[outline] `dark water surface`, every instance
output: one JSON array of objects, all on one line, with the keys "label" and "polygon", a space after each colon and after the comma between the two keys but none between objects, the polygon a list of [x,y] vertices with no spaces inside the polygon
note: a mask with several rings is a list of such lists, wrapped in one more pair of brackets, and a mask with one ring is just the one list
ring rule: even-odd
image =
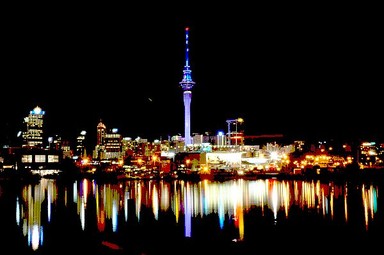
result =
[{"label": "dark water surface", "polygon": [[66,181],[51,179],[42,179],[35,183],[21,183],[16,181],[0,180],[0,254],[193,254],[233,254],[288,253],[305,254],[322,252],[333,254],[361,251],[368,252],[380,250],[383,245],[383,199],[379,193],[383,188],[381,182],[375,182],[302,180],[280,180],[274,179],[244,180],[240,179],[218,182],[206,180],[195,182],[180,180],[146,180],[122,181],[114,183],[100,183],[89,179]]}]

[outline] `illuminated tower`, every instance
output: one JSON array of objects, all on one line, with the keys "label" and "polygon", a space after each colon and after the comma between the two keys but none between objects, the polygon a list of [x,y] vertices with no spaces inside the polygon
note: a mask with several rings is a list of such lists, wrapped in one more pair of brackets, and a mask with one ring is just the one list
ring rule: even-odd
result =
[{"label": "illuminated tower", "polygon": [[188,45],[189,35],[188,36],[189,29],[187,26],[185,29],[186,42],[185,55],[185,60],[186,62],[183,71],[183,78],[181,82],[179,82],[179,83],[183,90],[184,112],[184,122],[185,132],[184,130],[185,135],[184,137],[185,141],[185,145],[187,145],[191,144],[191,137],[190,116],[190,106],[192,97],[192,93],[191,90],[195,83],[195,82],[192,81],[191,72],[189,64],[189,49]]}]

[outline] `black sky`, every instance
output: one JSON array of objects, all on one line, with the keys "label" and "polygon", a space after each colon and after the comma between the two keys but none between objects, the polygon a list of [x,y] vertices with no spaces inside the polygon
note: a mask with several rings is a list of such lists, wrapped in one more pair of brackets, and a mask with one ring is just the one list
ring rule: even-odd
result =
[{"label": "black sky", "polygon": [[193,79],[196,83],[192,92],[191,115],[191,131],[198,133],[226,130],[226,120],[240,117],[244,119],[244,132],[249,135],[277,133],[298,137],[358,137],[362,139],[383,138],[382,60],[383,56],[380,19],[375,6],[314,6],[231,7],[211,8],[175,6],[162,9],[141,9],[130,6],[64,7],[20,7],[6,9],[2,19],[1,74],[2,91],[0,103],[5,112],[1,128],[8,137],[13,137],[22,126],[22,119],[38,104],[46,113],[47,135],[59,134],[71,140],[83,129],[93,134],[100,119],[110,128],[116,127],[126,136],[154,139],[184,132],[184,113],[182,91],[179,86],[185,61],[184,27],[190,26],[190,61]]}]

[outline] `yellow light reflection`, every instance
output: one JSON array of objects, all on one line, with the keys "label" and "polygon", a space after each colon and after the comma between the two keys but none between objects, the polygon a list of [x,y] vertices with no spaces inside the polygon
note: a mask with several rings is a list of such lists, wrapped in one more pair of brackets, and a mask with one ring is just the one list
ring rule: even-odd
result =
[{"label": "yellow light reflection", "polygon": [[377,210],[377,195],[376,188],[372,185],[369,186],[369,188],[364,185],[362,187],[362,195],[364,211],[364,216],[366,229],[368,230],[369,225],[369,221],[373,219]]}]

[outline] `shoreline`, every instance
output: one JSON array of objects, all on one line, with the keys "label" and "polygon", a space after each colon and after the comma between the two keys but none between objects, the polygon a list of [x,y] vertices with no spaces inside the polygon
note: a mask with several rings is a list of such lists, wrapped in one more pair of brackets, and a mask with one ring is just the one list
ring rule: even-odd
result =
[{"label": "shoreline", "polygon": [[26,183],[35,183],[44,178],[47,179],[55,179],[61,181],[66,181],[88,179],[93,179],[101,182],[110,183],[135,180],[155,180],[162,180],[169,181],[176,180],[199,181],[207,180],[214,181],[224,181],[240,179],[249,180],[267,179],[290,180],[296,180],[311,181],[315,180],[326,181],[344,181],[382,183],[384,182],[384,168],[368,169],[349,168],[341,171],[333,172],[325,172],[317,173],[313,171],[295,174],[291,172],[269,172],[251,173],[243,175],[232,174],[230,175],[209,175],[196,173],[192,174],[182,174],[146,177],[140,178],[117,174],[118,173],[98,174],[66,173],[65,171],[56,175],[46,176],[40,176],[36,174],[14,173],[16,174],[4,173],[0,173],[0,182],[7,181]]}]

